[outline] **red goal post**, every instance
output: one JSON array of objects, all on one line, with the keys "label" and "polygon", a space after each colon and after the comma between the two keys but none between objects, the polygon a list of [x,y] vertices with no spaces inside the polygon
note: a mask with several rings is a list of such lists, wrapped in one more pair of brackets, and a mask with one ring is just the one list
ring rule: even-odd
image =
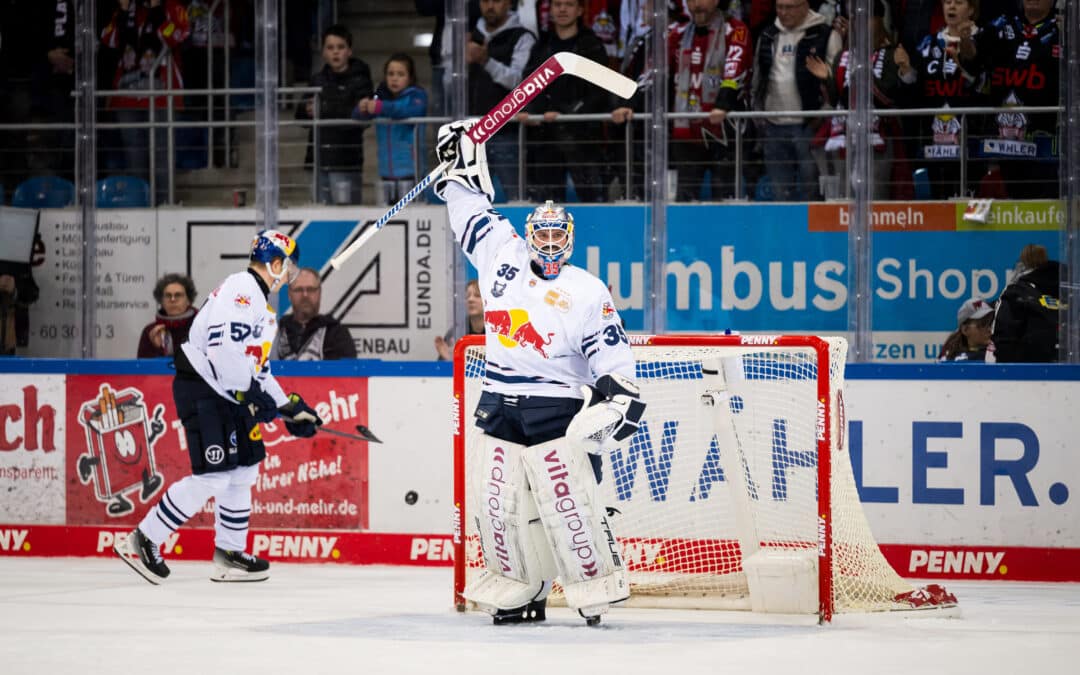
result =
[{"label": "red goal post", "polygon": [[[776,335],[679,335],[630,336],[643,398],[648,406],[639,432],[605,456],[601,495],[604,505],[619,510],[612,523],[630,574],[632,606],[750,609],[761,612],[815,614],[826,622],[836,613],[955,607],[955,599],[938,587],[917,591],[891,568],[877,546],[859,502],[844,437],[843,374],[847,348],[844,338]],[[454,602],[459,611],[468,608],[462,592],[469,578],[483,567],[478,537],[469,515],[468,471],[481,434],[471,420],[484,375],[484,336],[467,336],[455,346],[453,385],[454,445]]]}]

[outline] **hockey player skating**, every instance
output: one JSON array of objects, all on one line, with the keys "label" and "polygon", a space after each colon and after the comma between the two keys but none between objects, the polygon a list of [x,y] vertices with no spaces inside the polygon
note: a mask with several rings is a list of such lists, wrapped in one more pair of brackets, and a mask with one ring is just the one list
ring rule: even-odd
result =
[{"label": "hockey player skating", "polygon": [[477,525],[486,568],[464,591],[464,596],[492,615],[496,624],[545,620],[546,597],[556,577],[564,589],[568,605],[593,625],[611,605],[629,598],[629,583],[605,506],[599,501],[600,453],[609,440],[623,441],[635,431],[645,407],[634,381],[635,363],[619,317],[605,283],[583,270],[566,264],[573,250],[574,227],[571,214],[549,201],[527,217],[524,240],[517,235],[511,223],[491,207],[492,188],[483,145],[475,145],[464,133],[469,122],[446,124],[439,130],[438,159],[453,164],[434,189],[447,202],[450,224],[467,258],[477,269],[485,308],[486,340],[486,375],[474,419],[483,434],[483,457],[466,478],[474,483],[469,511]]},{"label": "hockey player skating", "polygon": [[114,548],[116,554],[149,582],[157,585],[170,574],[159,550],[163,541],[200,510],[211,496],[216,503],[213,581],[262,581],[269,577],[269,562],[245,552],[252,503],[251,488],[257,479],[259,462],[266,457],[259,424],[283,416],[287,430],[296,437],[311,437],[322,422],[315,411],[296,394],[286,395],[271,373],[268,360],[277,328],[274,310],[268,304],[268,295],[294,279],[299,269],[299,250],[292,238],[273,230],[258,232],[252,244],[248,270],[228,276],[208,297],[191,327],[188,341],[176,352],[173,391],[177,414],[183,424],[193,473],[170,486],[156,506],[148,512],[135,530]]}]

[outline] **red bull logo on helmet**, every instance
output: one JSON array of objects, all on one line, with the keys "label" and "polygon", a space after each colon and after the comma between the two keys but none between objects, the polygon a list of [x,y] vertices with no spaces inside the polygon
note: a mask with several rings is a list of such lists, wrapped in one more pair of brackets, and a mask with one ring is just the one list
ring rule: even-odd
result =
[{"label": "red bull logo on helmet", "polygon": [[522,309],[485,311],[485,323],[489,331],[495,334],[502,345],[509,348],[518,347],[531,349],[546,359],[548,355],[544,348],[551,344],[553,332],[542,333],[532,322],[527,311]]}]

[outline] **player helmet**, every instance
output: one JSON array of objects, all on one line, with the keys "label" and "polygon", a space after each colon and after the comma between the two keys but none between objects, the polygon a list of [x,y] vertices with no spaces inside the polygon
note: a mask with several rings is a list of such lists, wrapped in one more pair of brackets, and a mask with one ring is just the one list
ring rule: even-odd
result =
[{"label": "player helmet", "polygon": [[[285,279],[285,283],[292,283],[299,273],[299,247],[294,239],[276,230],[269,229],[258,232],[253,239],[249,259],[253,262],[259,262],[265,264],[272,278],[280,284]],[[275,276],[270,269],[270,263],[276,259],[281,259],[285,262],[281,273]]]},{"label": "player helmet", "polygon": [[572,215],[549,199],[544,205],[536,208],[528,217],[525,224],[526,240],[531,260],[539,267],[542,275],[547,279],[553,279],[559,275],[562,265],[571,257],[574,240],[574,223]]}]

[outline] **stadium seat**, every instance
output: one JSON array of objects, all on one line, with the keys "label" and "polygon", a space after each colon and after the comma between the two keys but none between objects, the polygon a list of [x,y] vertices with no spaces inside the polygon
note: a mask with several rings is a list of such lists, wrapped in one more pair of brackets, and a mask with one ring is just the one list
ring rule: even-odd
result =
[{"label": "stadium seat", "polygon": [[96,204],[98,208],[146,208],[150,206],[150,188],[146,180],[138,177],[121,175],[100,179],[97,183],[97,199]]},{"label": "stadium seat", "polygon": [[925,168],[919,168],[914,171],[912,176],[914,188],[914,196],[916,200],[928,200],[932,199],[932,194],[928,172]]},{"label": "stadium seat", "polygon": [[74,204],[76,191],[72,182],[56,176],[38,176],[26,180],[17,186],[12,198],[12,206],[23,208],[61,208]]},{"label": "stadium seat", "polygon": [[770,202],[775,200],[775,194],[770,177],[767,174],[762,176],[757,182],[754,195],[754,201],[761,202]]}]

